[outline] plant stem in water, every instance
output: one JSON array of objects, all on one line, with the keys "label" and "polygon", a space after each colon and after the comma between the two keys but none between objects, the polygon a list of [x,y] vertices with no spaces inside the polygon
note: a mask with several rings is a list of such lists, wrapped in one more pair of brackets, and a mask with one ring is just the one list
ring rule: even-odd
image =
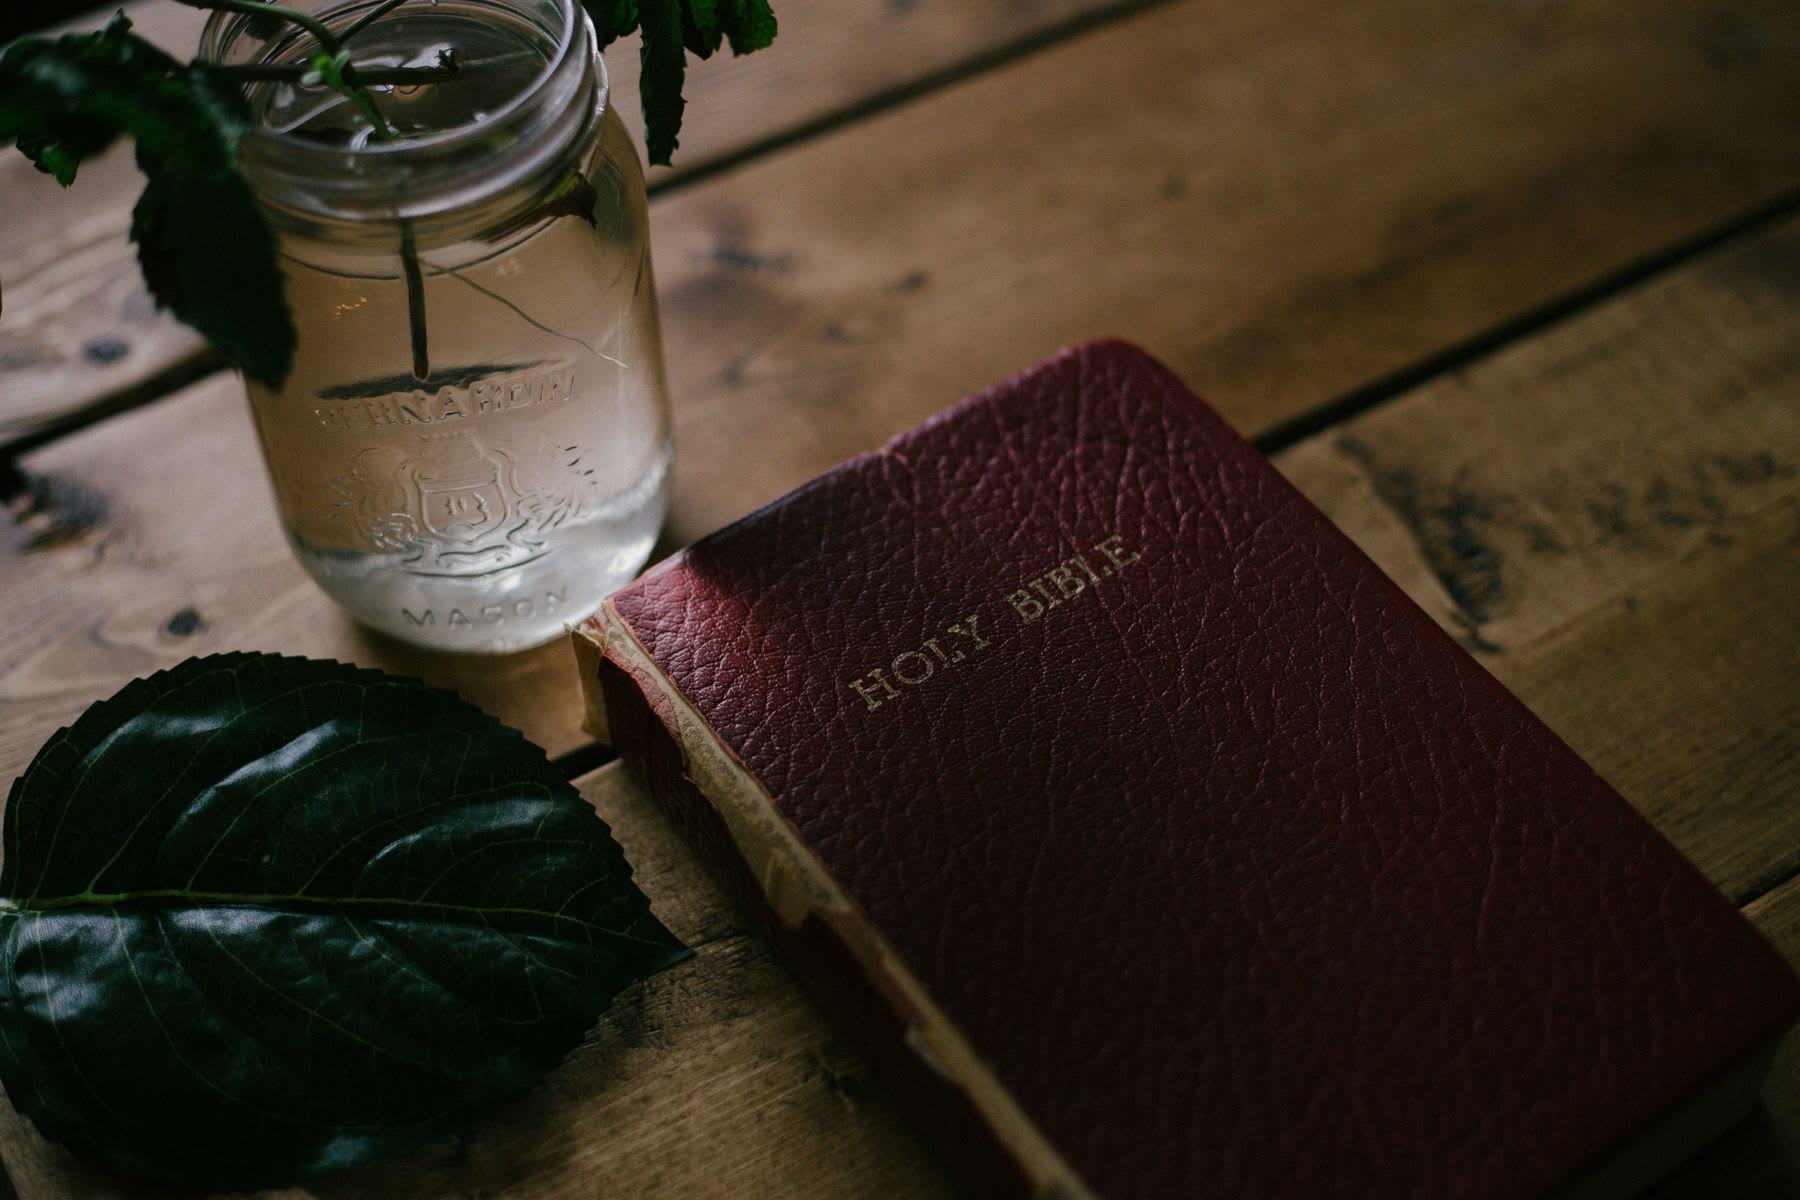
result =
[{"label": "plant stem in water", "polygon": [[264,3],[259,0],[177,0],[188,7],[211,10],[235,12],[255,16],[263,16],[287,21],[304,29],[314,37],[326,53],[335,55],[341,48],[341,39],[334,34],[327,25],[311,14],[276,4]]},{"label": "plant stem in water", "polygon": [[[422,275],[412,223],[404,218],[399,218],[400,247],[399,251],[403,275],[407,291],[409,332],[413,375],[422,383],[430,375],[427,328]],[[373,126],[375,140],[390,142],[395,138],[394,132],[360,78],[346,64],[342,79],[351,92],[353,101]]]},{"label": "plant stem in water", "polygon": [[[312,34],[324,52],[335,57],[343,53],[343,43],[377,19],[400,6],[405,0],[382,0],[375,8],[351,24],[341,37],[312,14],[259,0],[178,0],[189,7],[267,17],[288,21]],[[429,363],[423,281],[413,228],[409,220],[399,219],[401,265],[408,293],[408,309],[413,373],[421,382],[429,377]],[[367,89],[369,81],[346,60],[341,69],[342,90],[372,126],[375,140],[394,141],[394,132]],[[436,69],[456,74],[454,62]]]},{"label": "plant stem in water", "polygon": [[409,326],[412,355],[412,370],[416,379],[422,382],[428,379],[430,372],[422,273],[411,222],[401,218],[400,223],[400,255],[407,288]]}]

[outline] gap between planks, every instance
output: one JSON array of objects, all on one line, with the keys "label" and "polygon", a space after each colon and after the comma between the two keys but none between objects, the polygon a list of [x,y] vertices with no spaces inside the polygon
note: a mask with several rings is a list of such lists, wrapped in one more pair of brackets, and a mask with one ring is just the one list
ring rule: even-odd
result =
[{"label": "gap between planks", "polygon": [[[100,475],[91,475],[98,466],[85,466],[84,459],[94,459],[95,455],[112,455],[129,452],[125,448],[147,437],[166,437],[177,430],[188,430],[187,417],[175,417],[175,410],[166,410],[163,416],[154,416],[149,426],[134,417],[121,426],[109,426],[120,433],[107,439],[105,430],[96,430],[77,442],[68,444],[68,450],[77,454],[74,462],[60,463],[66,453],[55,445],[44,449],[50,460],[48,466],[53,478],[47,482],[32,476],[29,471],[5,470],[5,463],[0,461],[0,491],[13,511],[16,535],[31,539],[50,538],[50,545],[89,540],[98,533],[102,543],[113,543],[108,554],[124,554],[126,560],[116,567],[109,567],[95,560],[95,570],[88,570],[79,581],[71,578],[64,587],[100,588],[102,595],[118,585],[119,579],[108,584],[108,579],[118,576],[124,564],[148,554],[150,561],[165,561],[175,549],[163,534],[155,534],[155,541],[138,549],[132,545],[130,533],[122,543],[115,542],[115,535],[80,516],[92,502],[104,502],[101,498],[91,497],[85,500],[86,491],[103,479],[104,475],[112,475],[103,491],[115,507],[122,502],[128,507],[143,507],[147,516],[166,504],[176,504],[176,498],[184,494],[180,488],[170,489],[158,482],[160,472],[168,469],[171,455],[149,455],[149,461],[133,466],[120,477],[109,468]],[[1473,609],[1485,603],[1480,596],[1481,588],[1488,586],[1478,572],[1466,579],[1458,578],[1458,563],[1451,562],[1447,567],[1439,567],[1447,573],[1442,579],[1419,579],[1409,585],[1421,599],[1429,599],[1429,593],[1446,598],[1432,613],[1453,630],[1459,628],[1477,639],[1508,638],[1505,628],[1508,613],[1499,613],[1499,634],[1489,618],[1492,613],[1483,613]],[[408,653],[384,642],[341,635],[318,636],[316,631],[310,631],[303,647],[312,653],[330,653],[361,658],[372,657],[383,666],[413,675],[433,675],[432,682],[462,691],[471,687],[481,694],[482,679],[463,669],[450,669],[413,653]],[[207,617],[215,620],[213,604],[225,604],[225,614],[230,620],[220,630],[208,631],[201,625],[202,636],[183,643],[200,651],[209,648],[225,648],[242,644],[244,639],[264,638],[267,633],[257,633],[262,624],[244,624],[242,615],[231,615],[229,602],[212,598],[208,578],[196,578],[178,597],[172,592],[163,603],[169,605],[163,612],[175,612],[176,608],[182,608],[182,612],[191,612],[191,604],[197,603],[207,611]],[[1641,301],[1635,298],[1645,290],[1660,294],[1671,289],[1680,292],[1684,285],[1682,279],[1659,279],[1653,282],[1646,282],[1597,309],[1568,317],[1533,338],[1490,351],[1483,363],[1518,352],[1521,345],[1530,350],[1530,344],[1548,336],[1553,340],[1572,328],[1578,330],[1599,317],[1606,318],[1606,309],[1615,304],[1625,311],[1632,311]],[[1360,428],[1377,419],[1394,407],[1415,398],[1415,392],[1428,392],[1439,385],[1454,385],[1452,376],[1439,376],[1435,380],[1365,410],[1359,416],[1360,425],[1351,421],[1341,421],[1307,443],[1283,453],[1279,463],[1293,478],[1296,467],[1291,455],[1312,453],[1312,447],[1332,441],[1328,436],[1356,426]],[[1707,263],[1713,259],[1728,261],[1753,254],[1760,242],[1777,252],[1782,252],[1795,238],[1792,233],[1778,230],[1774,237],[1766,232],[1751,232],[1698,257],[1686,266],[1696,274],[1697,279],[1704,279],[1714,272]],[[491,692],[505,693],[554,684],[565,668],[562,657],[553,651],[533,658],[533,666],[524,669],[524,675],[497,680]],[[239,449],[236,434],[224,441],[204,441],[197,451],[215,458],[224,454],[244,460],[235,465],[239,476],[244,478],[231,489],[253,489],[259,494],[266,490],[262,479],[252,479],[262,470],[256,462],[245,459],[245,452]],[[565,769],[574,774],[595,764],[601,751],[584,736],[563,735],[558,738],[544,739],[554,756],[565,756]],[[268,593],[266,601],[290,606],[309,631],[320,622],[319,610],[327,604],[309,591],[310,585],[301,585],[307,596],[291,596],[286,589]],[[231,531],[222,542],[210,542],[224,552],[248,552],[253,543],[261,546],[261,528],[239,529],[245,523],[233,519],[220,532]],[[1355,464],[1353,487],[1367,489],[1372,481],[1378,494],[1386,487],[1381,462],[1373,464]],[[39,567],[50,567],[50,561],[42,558],[43,554],[67,557],[68,552],[51,549],[18,558],[15,566],[27,570],[35,560]],[[1487,504],[1487,498],[1476,497],[1476,500],[1458,499],[1458,490],[1463,486],[1452,480],[1437,485],[1455,504]],[[188,393],[201,392],[209,387],[221,394],[234,386],[226,376],[214,376],[212,380]],[[28,583],[34,574],[41,574],[40,570],[29,570],[20,581],[20,586],[32,591],[47,587],[57,587],[48,576],[39,583]],[[1411,470],[1425,473],[1433,468],[1433,459],[1428,456],[1405,465]],[[1391,574],[1398,574],[1412,565],[1410,560],[1400,558],[1389,565]],[[67,484],[76,484],[75,492],[60,500],[51,492]],[[122,515],[129,525],[138,523],[129,513],[115,514],[100,524],[116,524]],[[845,457],[866,447],[866,443],[844,445],[838,457]],[[205,417],[205,428],[213,428],[225,414],[220,413]],[[64,507],[73,504],[77,508],[59,518],[55,510],[59,503]],[[1444,470],[1458,471],[1454,457],[1444,457]],[[267,501],[260,497],[253,501],[245,497],[257,509],[265,509]],[[1686,520],[1666,511],[1660,515],[1660,520]],[[186,505],[202,502],[203,497],[196,496],[179,501]],[[1605,572],[1614,568],[1599,560],[1595,569]],[[171,398],[177,409],[186,407],[182,398]],[[1427,514],[1425,525],[1444,518]],[[1479,514],[1464,513],[1457,520],[1470,520]],[[231,573],[214,570],[211,574],[223,579]],[[282,548],[276,545],[269,552],[279,558]],[[142,502],[132,502],[132,493],[142,493]],[[50,522],[42,531],[36,531],[37,522]],[[517,721],[520,714],[515,704],[515,712],[507,719]],[[87,444],[92,437],[101,437],[101,444]],[[1500,444],[1515,440],[1498,434]],[[131,596],[139,596],[139,587],[132,585]],[[67,476],[71,466],[77,469],[73,479]],[[1525,387],[1543,387],[1544,383],[1531,382]],[[1597,497],[1584,500],[1587,504],[1597,504]],[[214,642],[221,634],[225,640],[215,647]],[[85,533],[87,525],[95,525],[93,533]],[[264,552],[257,548],[256,557],[260,562]],[[260,570],[255,574],[259,580],[267,573]],[[238,417],[229,417],[233,426],[238,422]],[[1469,596],[1473,596],[1477,603],[1469,604]],[[1511,453],[1525,453],[1522,447]],[[1498,403],[1506,398],[1497,398],[1491,403]],[[204,408],[219,408],[211,403]],[[18,672],[18,666],[13,666],[10,671]],[[168,425],[172,416],[176,425]],[[1416,515],[1413,524],[1421,524]],[[157,461],[165,462],[160,466],[154,466]],[[1339,518],[1339,524],[1345,524],[1344,518]],[[1414,533],[1415,539],[1425,535]],[[1480,554],[1488,554],[1484,546]],[[1467,428],[1462,428],[1463,435],[1467,435]],[[247,449],[254,455],[254,446]],[[1452,534],[1463,536],[1453,529]],[[1373,439],[1378,447],[1380,439]],[[192,568],[198,570],[198,562]]]},{"label": "gap between planks", "polygon": [[[748,428],[812,418],[822,427],[774,446],[766,464],[675,513],[675,533],[687,540],[836,461],[831,442],[876,440],[917,420],[919,394],[961,394],[1055,345],[1105,331],[1136,337],[1198,381],[1242,428],[1256,433],[1393,374],[1395,368],[1571,290],[1794,189],[1800,166],[1782,132],[1799,21],[1779,6],[1748,14],[1721,0],[1646,5],[1604,0],[1451,19],[1423,0],[1379,0],[1347,10],[1319,0],[1285,0],[1251,9],[1191,0],[1148,7],[837,130],[661,199],[656,244],[677,394],[726,401],[708,441],[740,441]],[[46,301],[20,346],[49,356],[17,376],[22,398],[46,391],[64,412],[193,345],[163,321],[106,372],[68,364],[94,326],[93,280],[75,301]],[[856,91],[789,65],[765,78],[756,59],[694,80],[731,79],[722,110],[757,110],[770,85],[810,86],[807,112],[842,106]],[[910,6],[921,67],[952,57],[998,21],[969,17],[984,6]],[[880,29],[871,0],[858,0],[832,28]],[[970,322],[1002,310],[1010,319],[985,337],[971,338]],[[899,70],[862,63],[872,91],[900,79]],[[1078,5],[1033,6],[1037,20],[1058,21]],[[142,302],[108,291],[99,306]]]},{"label": "gap between planks", "polygon": [[[1796,191],[1543,303],[1343,393],[1250,438],[1264,455],[1273,455],[1520,341],[1736,241],[1753,236],[1800,212],[1800,191]],[[128,388],[65,421],[0,447],[0,504],[15,500],[25,487],[17,460],[41,447],[230,370],[212,352],[203,350],[152,378]],[[653,198],[856,118],[824,118],[794,136],[779,135],[719,161],[673,177],[649,189]],[[878,97],[855,113],[864,117],[1061,40],[1047,33],[1014,52],[997,52],[979,68],[954,69],[891,100]],[[1172,0],[1141,0],[1105,14],[1094,14],[1066,22],[1064,37]]]},{"label": "gap between planks", "polygon": [[[1681,718],[1707,740],[1715,695],[1696,690],[1710,679],[1753,711],[1791,721],[1778,690],[1786,641],[1744,645],[1795,592],[1795,568],[1767,555],[1792,543],[1796,438],[1797,359],[1783,347],[1800,270],[1800,222],[1730,240],[1694,264],[1426,383],[1286,451],[1280,463],[1443,623],[1460,611],[1483,639],[1513,651],[1496,665],[1510,684],[1647,805],[1735,897],[1755,896],[1747,910],[1791,956],[1796,952],[1796,885],[1766,886],[1769,866],[1743,862],[1743,849],[1792,839],[1728,832],[1752,816],[1778,826],[1792,771],[1764,790],[1756,772],[1779,772],[1780,736],[1760,742],[1760,766],[1729,746],[1712,745],[1712,774],[1694,776]],[[625,1007],[572,1069],[472,1140],[460,1180],[510,1190],[518,1172],[570,1173],[533,1194],[569,1196],[614,1156],[636,1145],[657,1169],[684,1161],[672,1147],[709,1145],[715,1163],[776,1186],[792,1169],[819,1173],[809,1194],[936,1195],[935,1175],[888,1110],[756,942],[734,936],[735,916],[715,902],[664,825],[647,818],[633,855],[649,891],[710,951],[702,965],[655,981],[639,1008]],[[1800,1045],[1790,1047],[1768,1091],[1769,1116],[1721,1141],[1668,1183],[1676,1195],[1770,1194],[1725,1182],[1767,1181],[1800,1127]],[[1774,455],[1768,470],[1740,462],[1744,479],[1713,479],[1709,490],[1680,491],[1686,467],[1761,447]],[[1696,713],[1651,712],[1640,727],[1611,728],[1657,699],[1657,691],[1681,692]],[[418,1195],[426,1165],[385,1167],[389,1195]],[[583,777],[583,791],[596,799],[627,784],[616,765]],[[624,1095],[609,1079],[614,1055],[636,1061],[640,1091]],[[1670,620],[1710,596],[1745,614]],[[1473,562],[1439,561],[1433,546],[1466,540],[1473,538]],[[758,1104],[727,1103],[720,1069],[735,1086],[762,1087]],[[1645,486],[1603,513],[1590,511],[1621,480]],[[1527,543],[1540,520],[1562,544],[1530,558]],[[1496,594],[1482,583],[1497,552],[1508,585]],[[656,1122],[625,1100],[661,1097]],[[1689,804],[1712,832],[1680,829]],[[1697,642],[1698,667],[1665,643]],[[1739,645],[1748,674],[1714,651]],[[1532,401],[1524,414],[1495,403],[1512,395]],[[543,1151],[545,1144],[567,1147],[567,1164]],[[1665,496],[1652,485],[1661,476],[1678,486]],[[1538,463],[1566,443],[1566,461]],[[615,1128],[614,1140],[593,1138],[593,1128]],[[1514,464],[1483,472],[1483,458]],[[641,1147],[620,1130],[645,1130]],[[841,1101],[845,1077],[857,1104]]]},{"label": "gap between planks", "polygon": [[1271,455],[1315,436],[1432,381],[1462,369],[1507,347],[1603,304],[1621,293],[1659,278],[1736,241],[1750,239],[1800,213],[1800,189],[1713,228],[1697,234],[1506,319],[1383,376],[1322,402],[1317,408],[1279,424],[1251,439],[1264,454]]},{"label": "gap between planks", "polygon": [[718,176],[765,155],[844,128],[995,69],[1001,68],[1103,27],[1181,0],[1120,0],[1088,12],[1074,13],[1060,22],[914,80],[870,95],[837,111],[774,132],[743,147],[649,184],[647,191],[652,199]]},{"label": "gap between planks", "polygon": [[[1525,317],[1504,322],[1459,347],[1431,356],[1328,405],[1301,430],[1298,422],[1287,423],[1251,439],[1263,453],[1280,463],[1283,452],[1311,440],[1354,429],[1357,419],[1410,396],[1556,327],[1563,326],[1681,270],[1756,242],[1800,215],[1799,194],[1714,232],[1704,234]],[[551,760],[572,779],[608,765],[615,757],[605,745],[591,740]],[[1800,876],[1800,860],[1777,866],[1733,897],[1742,906],[1746,906]],[[1440,621],[1455,629],[1455,613],[1448,622],[1440,612]]]},{"label": "gap between planks", "polygon": [[[651,200],[723,174],[772,153],[849,126],[1114,23],[1179,0],[1062,0],[1044,7],[1048,23],[1034,29],[1029,11],[1015,18],[1021,33],[964,57],[933,66],[917,77],[890,85],[877,84],[870,94],[845,100],[814,115],[799,114],[791,123],[717,147],[703,143],[694,165],[651,169],[647,189]],[[211,348],[198,344],[141,379],[129,381],[91,403],[48,420],[43,427],[0,445],[0,462],[18,457],[48,443],[196,383],[225,364]],[[170,12],[160,4],[126,5],[152,40],[167,47],[187,40],[202,16],[191,12]],[[628,61],[613,69],[615,88],[635,85],[636,63]],[[626,96],[620,106],[634,131],[640,127],[635,96]],[[98,22],[94,13],[49,32],[88,28]],[[748,61],[753,74],[767,63],[773,48]],[[888,20],[905,19],[907,11],[895,5],[886,10]],[[699,100],[695,100],[691,123],[705,120]],[[795,21],[819,14],[801,6]]]}]

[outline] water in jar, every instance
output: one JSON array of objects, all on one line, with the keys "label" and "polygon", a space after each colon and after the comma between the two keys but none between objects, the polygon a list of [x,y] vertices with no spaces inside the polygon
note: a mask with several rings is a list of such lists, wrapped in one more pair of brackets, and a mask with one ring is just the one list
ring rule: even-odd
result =
[{"label": "water in jar", "polygon": [[[312,577],[359,621],[407,641],[444,649],[493,653],[522,649],[552,639],[643,566],[666,510],[671,453],[639,168],[627,134],[608,106],[593,152],[576,165],[580,177],[484,227],[478,219],[444,237],[416,242],[428,339],[428,375],[416,378],[398,226],[360,243],[282,233],[283,267],[299,339],[294,371],[279,392],[251,384],[252,402],[287,536]],[[446,52],[463,65],[454,81],[375,89],[379,106],[400,139],[465,126],[522,91],[545,65],[540,49],[502,27],[445,11],[402,12],[358,36],[357,63],[429,67]],[[371,137],[370,125],[348,100],[322,87],[279,82],[251,95],[260,122],[280,132],[356,149]]]}]

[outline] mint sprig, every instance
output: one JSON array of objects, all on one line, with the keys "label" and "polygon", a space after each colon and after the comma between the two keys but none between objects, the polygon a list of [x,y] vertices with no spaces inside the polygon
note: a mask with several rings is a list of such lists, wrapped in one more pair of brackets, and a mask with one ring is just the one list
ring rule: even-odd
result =
[{"label": "mint sprig", "polygon": [[648,159],[654,165],[668,165],[677,146],[685,105],[683,94],[687,53],[706,60],[727,41],[736,56],[769,47],[777,33],[777,21],[768,0],[582,0],[603,47],[639,29],[642,33],[640,88]]},{"label": "mint sprig", "polygon": [[146,283],[158,304],[171,310],[261,382],[277,387],[291,367],[296,334],[284,298],[274,239],[236,165],[236,149],[251,120],[240,88],[215,67],[201,63],[182,64],[133,33],[122,13],[99,32],[19,41],[0,56],[0,143],[13,139],[34,164],[66,186],[74,182],[81,164],[125,136],[132,139],[147,185],[133,212],[131,230]]},{"label": "mint sprig", "polygon": [[[337,36],[313,15],[258,0],[179,0],[193,7],[250,13],[255,21],[294,23],[314,34],[321,51],[304,64],[227,67],[195,61],[183,64],[135,34],[122,13],[99,32],[21,39],[0,51],[0,147],[11,141],[40,169],[68,187],[84,161],[129,137],[148,182],[133,212],[131,231],[146,284],[159,307],[169,309],[261,384],[279,389],[292,371],[296,337],[277,257],[276,240],[237,167],[237,148],[252,123],[241,87],[250,80],[311,76],[349,97],[379,131],[385,125],[367,89],[373,82],[452,81],[466,69],[452,61],[415,69],[357,68],[343,43],[402,4],[387,0]],[[768,0],[583,0],[603,47],[637,30],[642,30],[641,90],[649,162],[666,165],[679,144],[687,53],[705,59],[727,42],[737,55],[769,46],[777,30]],[[409,314],[416,372],[425,368],[422,297],[415,286]]]}]

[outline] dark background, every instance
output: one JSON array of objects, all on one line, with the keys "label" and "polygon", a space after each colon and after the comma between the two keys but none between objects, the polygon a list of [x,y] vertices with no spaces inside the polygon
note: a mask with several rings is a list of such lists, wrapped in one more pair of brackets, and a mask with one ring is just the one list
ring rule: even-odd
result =
[{"label": "dark background", "polygon": [[0,44],[20,35],[69,18],[88,10],[104,7],[90,0],[13,0],[0,11]]}]

